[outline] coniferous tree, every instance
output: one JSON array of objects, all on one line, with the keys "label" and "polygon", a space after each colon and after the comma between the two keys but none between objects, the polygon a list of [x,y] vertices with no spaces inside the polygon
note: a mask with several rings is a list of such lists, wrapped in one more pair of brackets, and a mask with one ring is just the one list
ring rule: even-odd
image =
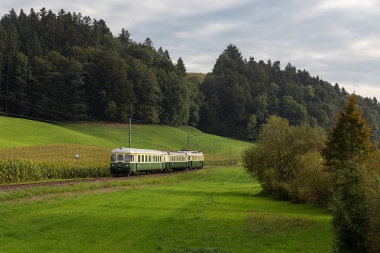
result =
[{"label": "coniferous tree", "polygon": [[367,122],[362,116],[362,111],[358,110],[357,105],[356,95],[352,93],[349,97],[343,109],[340,113],[332,130],[322,154],[335,178],[335,189],[333,199],[332,213],[333,217],[333,225],[335,240],[334,250],[337,252],[369,252],[366,245],[368,217],[366,208],[367,208],[365,193],[363,185],[364,166],[364,162],[370,153],[371,149],[370,136],[370,130],[367,126]]},{"label": "coniferous tree", "polygon": [[175,66],[181,76],[185,76],[186,74],[186,68],[184,63],[181,57],[177,60],[177,62]]}]

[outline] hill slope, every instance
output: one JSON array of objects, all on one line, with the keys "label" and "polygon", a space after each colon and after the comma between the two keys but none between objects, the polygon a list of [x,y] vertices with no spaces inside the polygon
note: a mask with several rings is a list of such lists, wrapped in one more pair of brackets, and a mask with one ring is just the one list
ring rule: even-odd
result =
[{"label": "hill slope", "polygon": [[[55,144],[74,144],[84,146],[90,146],[101,147],[111,149],[121,146],[128,147],[129,139],[129,124],[93,123],[85,122],[81,123],[65,124],[51,124],[16,118],[12,118],[0,116],[0,126],[2,133],[0,136],[0,149],[19,147]],[[192,127],[182,127],[178,128],[156,125],[132,125],[132,132],[131,137],[132,147],[140,148],[166,150],[177,150],[188,147],[204,152],[208,160],[217,159],[227,159],[231,157],[240,160],[241,151],[250,143],[203,133]]]}]

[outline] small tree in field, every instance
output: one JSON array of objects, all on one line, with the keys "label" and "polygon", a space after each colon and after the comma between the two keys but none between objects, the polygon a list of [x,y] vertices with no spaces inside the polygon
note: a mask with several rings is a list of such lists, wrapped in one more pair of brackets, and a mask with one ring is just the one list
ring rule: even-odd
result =
[{"label": "small tree in field", "polygon": [[366,242],[369,218],[367,214],[367,203],[364,185],[365,159],[369,156],[372,146],[370,142],[370,130],[365,119],[362,116],[362,112],[357,109],[356,95],[352,93],[349,97],[344,107],[340,113],[332,130],[330,136],[322,153],[330,172],[334,174],[335,189],[333,197],[332,211],[333,219],[333,227],[336,241],[333,249],[337,252],[369,252]]},{"label": "small tree in field", "polygon": [[290,126],[288,120],[275,116],[268,118],[268,123],[262,126],[262,129],[258,136],[256,144],[252,147],[244,151],[242,159],[247,172],[257,178],[263,188],[264,192],[276,198],[286,200],[293,200],[294,195],[291,183],[298,172],[299,164],[301,157],[309,152],[316,150],[320,150],[323,145],[325,135],[322,129],[318,128],[313,128],[307,125],[295,126]]}]

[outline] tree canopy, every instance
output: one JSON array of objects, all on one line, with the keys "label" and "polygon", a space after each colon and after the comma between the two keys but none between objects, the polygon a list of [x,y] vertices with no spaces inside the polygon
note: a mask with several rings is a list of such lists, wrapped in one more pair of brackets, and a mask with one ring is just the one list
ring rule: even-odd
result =
[{"label": "tree canopy", "polygon": [[[18,15],[13,9],[0,19],[0,110],[2,114],[28,117],[40,120],[52,120],[57,121],[82,119],[121,122],[127,122],[129,117],[141,123],[165,124],[174,126],[185,125],[197,126],[202,131],[235,138],[255,140],[262,125],[268,122],[269,118],[274,115],[287,119],[291,125],[308,124],[312,126],[320,126],[326,130],[334,124],[334,119],[348,95],[344,88],[336,84],[334,86],[318,77],[313,77],[305,70],[298,70],[289,63],[282,70],[280,61],[262,60],[256,61],[254,57],[244,58],[237,45],[229,44],[216,60],[212,72],[206,74],[204,79],[192,78],[187,72],[185,60],[181,57],[173,63],[169,51],[161,47],[155,48],[152,40],[148,36],[143,43],[134,41],[128,30],[123,28],[117,36],[113,35],[103,19],[96,20],[78,13],[61,10],[57,13],[43,8],[37,12],[32,8],[28,14],[21,10]],[[363,117],[367,119],[372,130],[373,139],[380,137],[380,107],[376,99],[358,97],[358,104],[364,111]]]},{"label": "tree canopy", "polygon": [[112,35],[104,20],[96,20],[78,13],[61,11],[57,14],[44,8],[37,12],[32,9],[28,15],[21,10],[18,15],[13,9],[0,19],[0,112],[10,115],[21,115],[41,120],[68,120],[85,119],[122,122],[127,122],[129,117],[141,123],[158,123],[176,126],[198,123],[202,97],[199,91],[199,82],[187,80],[185,62],[180,57],[174,65],[168,51],[160,47],[157,51],[153,46],[153,41],[149,37],[142,43],[133,41],[129,32],[124,27],[116,38]]}]

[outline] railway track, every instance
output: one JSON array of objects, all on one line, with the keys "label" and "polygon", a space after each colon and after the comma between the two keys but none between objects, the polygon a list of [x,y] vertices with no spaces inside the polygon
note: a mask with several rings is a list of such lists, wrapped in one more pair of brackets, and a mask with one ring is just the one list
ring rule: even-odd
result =
[{"label": "railway track", "polygon": [[108,177],[88,178],[72,179],[53,181],[22,183],[12,184],[0,185],[0,191],[22,190],[35,187],[54,187],[74,185],[78,183],[92,183],[105,182],[113,180],[133,180],[139,177],[152,177],[167,176],[175,174],[186,173],[190,170],[186,170],[184,171],[172,171],[164,173],[148,174],[140,174],[136,176],[120,177]]}]

